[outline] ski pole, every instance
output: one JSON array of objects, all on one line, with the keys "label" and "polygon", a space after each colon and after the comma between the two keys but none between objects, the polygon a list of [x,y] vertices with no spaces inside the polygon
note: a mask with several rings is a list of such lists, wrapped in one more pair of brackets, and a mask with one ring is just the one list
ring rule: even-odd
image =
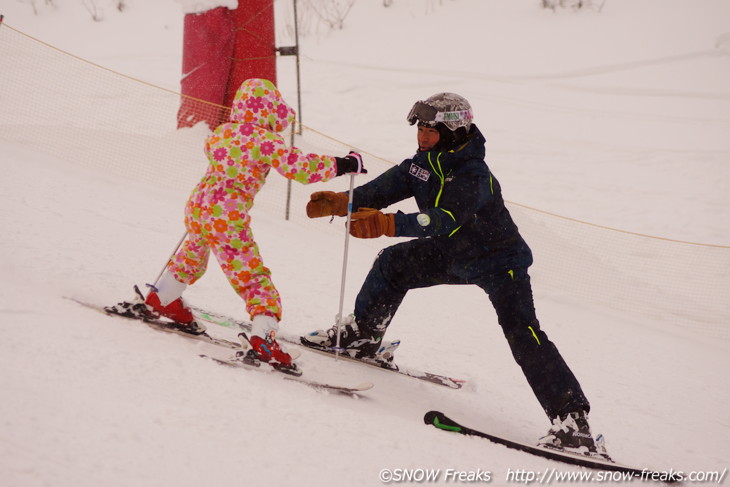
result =
[{"label": "ski pole", "polygon": [[148,289],[148,296],[149,294],[149,290],[152,289],[157,290],[156,287],[159,280],[162,275],[166,269],[170,261],[178,251],[182,245],[186,238],[188,234],[187,229],[178,242],[175,248],[168,258],[152,284],[147,283],[146,286]]},{"label": "ski pole", "polygon": [[346,230],[343,261],[342,272],[339,306],[339,311],[336,318],[337,320],[337,336],[335,352],[335,357],[337,361],[340,353],[340,335],[342,320],[342,316],[344,304],[344,297],[348,257],[350,232],[352,212],[355,173],[350,173],[350,184],[348,196],[347,218],[346,225]]}]

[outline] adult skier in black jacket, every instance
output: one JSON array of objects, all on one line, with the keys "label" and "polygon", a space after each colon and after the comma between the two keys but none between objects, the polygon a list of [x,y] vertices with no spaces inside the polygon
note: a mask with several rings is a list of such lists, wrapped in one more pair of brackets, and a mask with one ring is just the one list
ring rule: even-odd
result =
[{"label": "adult skier in black jacket", "polygon": [[[418,238],[385,248],[378,256],[357,297],[354,312],[343,324],[302,338],[318,347],[336,347],[339,329],[339,346],[352,356],[377,360],[382,338],[405,295],[411,289],[447,284],[472,284],[480,287],[488,294],[515,360],[522,369],[539,402],[554,425],[540,442],[556,448],[597,451],[586,420],[590,406],[577,380],[554,345],[540,327],[535,312],[528,268],[532,263],[532,254],[505,206],[499,183],[485,162],[485,138],[472,121],[472,111],[467,99],[452,93],[439,93],[415,104],[408,116],[410,125],[417,123],[419,148],[416,154],[368,183],[354,189],[352,207],[360,210],[352,214],[351,235],[360,238],[390,236]],[[312,217],[347,215],[348,193],[325,192],[312,193],[306,211]],[[415,198],[419,212],[383,214],[380,209],[411,197]]]}]

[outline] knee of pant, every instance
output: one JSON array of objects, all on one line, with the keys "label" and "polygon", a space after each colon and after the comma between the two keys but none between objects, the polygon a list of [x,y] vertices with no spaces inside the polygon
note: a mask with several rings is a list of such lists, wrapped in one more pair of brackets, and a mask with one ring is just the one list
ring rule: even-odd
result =
[{"label": "knee of pant", "polygon": [[[376,264],[380,266],[382,273],[393,276],[408,275],[420,267],[432,265],[436,258],[430,250],[422,246],[408,245],[415,241],[410,241],[394,245],[381,250],[376,260]],[[419,238],[415,242],[419,242]]]},{"label": "knee of pant", "polygon": [[380,251],[376,259],[376,263],[382,268],[389,268],[393,262],[397,262],[397,259],[394,259],[393,256],[395,252],[393,247],[386,247]]},{"label": "knee of pant", "polygon": [[402,271],[401,259],[394,257],[395,252],[393,251],[393,247],[389,247],[382,250],[379,254],[372,268],[380,274],[380,275],[389,280],[393,277],[399,275]]}]

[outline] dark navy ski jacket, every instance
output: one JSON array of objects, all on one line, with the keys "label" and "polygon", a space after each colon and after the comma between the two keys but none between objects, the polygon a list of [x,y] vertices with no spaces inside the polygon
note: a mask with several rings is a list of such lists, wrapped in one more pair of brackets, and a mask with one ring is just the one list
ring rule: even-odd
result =
[{"label": "dark navy ski jacket", "polygon": [[355,189],[353,197],[353,209],[364,207],[380,209],[411,197],[415,198],[420,212],[409,214],[398,212],[395,217],[395,236],[433,238],[446,248],[450,254],[456,253],[466,260],[502,254],[506,251],[514,258],[519,254],[519,263],[526,268],[532,263],[532,256],[505,206],[500,185],[485,162],[485,138],[476,126],[472,125],[469,140],[463,145],[447,152],[418,152],[411,158],[388,170],[372,181]]}]

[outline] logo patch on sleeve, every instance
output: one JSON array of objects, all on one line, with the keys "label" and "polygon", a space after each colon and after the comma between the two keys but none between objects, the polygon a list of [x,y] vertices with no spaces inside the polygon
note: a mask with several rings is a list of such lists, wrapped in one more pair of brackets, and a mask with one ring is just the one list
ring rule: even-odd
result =
[{"label": "logo patch on sleeve", "polygon": [[429,215],[425,213],[419,213],[416,218],[418,223],[423,227],[425,227],[429,225],[431,221]]},{"label": "logo patch on sleeve", "polygon": [[426,169],[422,168],[414,163],[412,163],[409,169],[409,173],[413,176],[423,181],[428,181],[430,176],[430,172]]}]

